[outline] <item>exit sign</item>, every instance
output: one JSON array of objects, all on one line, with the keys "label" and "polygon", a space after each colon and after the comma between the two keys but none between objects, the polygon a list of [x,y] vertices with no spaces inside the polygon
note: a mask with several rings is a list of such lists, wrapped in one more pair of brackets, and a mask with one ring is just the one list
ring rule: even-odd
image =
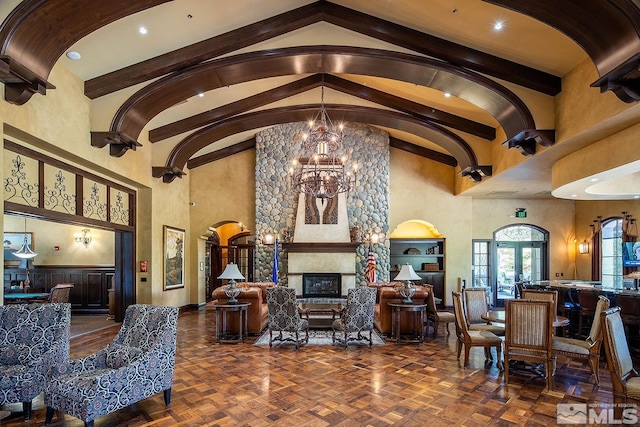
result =
[{"label": "exit sign", "polygon": [[519,210],[515,212],[515,217],[518,218],[526,218],[527,216],[527,212],[524,210]]}]

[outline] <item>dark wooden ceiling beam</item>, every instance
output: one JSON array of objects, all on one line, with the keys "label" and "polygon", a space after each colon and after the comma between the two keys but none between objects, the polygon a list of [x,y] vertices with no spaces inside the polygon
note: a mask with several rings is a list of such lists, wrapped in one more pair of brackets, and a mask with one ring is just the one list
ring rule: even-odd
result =
[{"label": "dark wooden ceiling beam", "polygon": [[351,9],[328,2],[322,2],[325,21],[341,27],[433,57],[446,61],[452,64],[492,76],[553,96],[557,95],[561,90],[561,78],[545,72],[541,71],[443,39]]},{"label": "dark wooden ceiling beam", "polygon": [[318,22],[323,21],[446,61],[452,64],[502,79],[550,95],[555,95],[561,91],[561,79],[550,74],[433,36],[341,6],[322,0],[237,29],[98,77],[85,82],[85,95],[93,99],[106,94],[183,69],[257,43]]},{"label": "dark wooden ceiling beam", "polygon": [[315,73],[338,73],[372,75],[416,84],[450,93],[481,107],[498,120],[509,139],[524,129],[535,129],[535,123],[531,114],[524,102],[508,89],[493,80],[476,73],[431,58],[403,53],[364,48],[339,46],[302,46],[241,54],[204,63],[182,72],[164,77],[146,86],[130,97],[116,113],[109,130],[136,138],[151,119],[164,110],[204,91],[248,81],[284,75]]},{"label": "dark wooden ceiling beam", "polygon": [[419,146],[397,138],[389,136],[389,143],[390,146],[410,153],[454,167],[458,164],[455,158],[446,154],[424,147]]},{"label": "dark wooden ceiling beam", "polygon": [[[10,68],[12,75],[7,78],[0,74],[0,81],[6,84],[5,99],[9,102],[21,105],[35,93],[45,94],[45,90],[32,90],[36,87],[53,89],[53,85],[47,82],[50,72],[60,57],[71,46],[85,36],[112,22],[145,9],[170,1],[171,0],[112,0],[106,1],[84,0],[22,0],[0,26],[0,55],[7,58],[23,70],[14,74],[15,67]],[[21,78],[28,76],[28,82],[13,82],[16,77]]]},{"label": "dark wooden ceiling beam", "polygon": [[635,2],[627,0],[573,1],[542,0],[532,1],[509,0],[483,0],[485,1],[529,16],[557,29],[575,41],[588,55],[595,64],[600,77],[592,86],[600,88],[601,92],[612,90],[623,102],[634,102],[640,100],[640,76],[638,72],[640,64],[640,10]]},{"label": "dark wooden ceiling beam", "polygon": [[481,137],[490,141],[496,138],[496,130],[489,126],[476,122],[421,104],[417,103],[331,75],[313,75],[220,107],[153,129],[149,131],[149,139],[152,143],[193,130],[212,123],[286,98],[305,91],[324,85],[333,89],[401,111],[411,114],[421,119],[426,120]]},{"label": "dark wooden ceiling beam", "polygon": [[495,128],[437,109],[433,107],[415,102],[378,90],[332,75],[326,75],[324,79],[325,86],[372,102],[410,114],[422,120],[426,120],[471,134],[482,138],[491,141],[496,138],[496,132]]},{"label": "dark wooden ceiling beam", "polygon": [[216,151],[192,158],[187,163],[187,168],[191,170],[197,167],[231,156],[244,151],[252,149],[256,147],[256,139],[254,137],[249,139],[225,148],[217,150]]},{"label": "dark wooden ceiling beam", "polygon": [[240,28],[167,53],[89,80],[85,82],[85,95],[92,99],[183,69],[196,65],[202,62],[278,36],[314,23],[319,21],[321,16],[321,8],[319,3],[313,3]]},{"label": "dark wooden ceiling beam", "polygon": [[181,134],[229,117],[287,98],[296,94],[301,93],[319,86],[322,78],[318,75],[313,75],[278,87],[220,107],[153,129],[149,130],[149,140],[153,143]]},{"label": "dark wooden ceiling beam", "polygon": [[[290,107],[285,107],[256,111],[226,119],[198,130],[182,140],[173,148],[166,161],[165,166],[153,168],[153,177],[162,177],[165,182],[170,182],[181,174],[188,161],[194,154],[208,146],[228,136],[245,131],[279,124],[303,121],[317,113],[320,106],[315,104]],[[444,127],[428,122],[422,121],[405,113],[359,106],[350,106],[327,104],[326,109],[334,121],[355,122],[382,126],[407,132],[416,135],[442,147],[454,157],[462,169],[469,167],[477,167],[477,159],[473,150],[464,139]]]}]

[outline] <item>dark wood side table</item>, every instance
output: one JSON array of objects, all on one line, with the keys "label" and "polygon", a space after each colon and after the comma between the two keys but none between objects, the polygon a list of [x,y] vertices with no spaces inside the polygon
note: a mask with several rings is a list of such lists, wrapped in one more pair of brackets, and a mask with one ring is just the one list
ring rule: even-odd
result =
[{"label": "dark wood side table", "polygon": [[[248,334],[247,329],[247,307],[252,303],[238,303],[236,304],[218,304],[214,305],[216,312],[216,339],[217,343],[242,343],[244,338],[246,338]],[[237,335],[232,335],[227,332],[227,317],[229,312],[234,313],[238,313],[238,331]]]},{"label": "dark wood side table", "polygon": [[[392,311],[392,331],[390,339],[398,343],[424,343],[424,324],[426,320],[426,304],[414,304],[388,303]],[[413,330],[418,332],[413,336],[401,336],[400,320],[401,312],[413,312]]]}]

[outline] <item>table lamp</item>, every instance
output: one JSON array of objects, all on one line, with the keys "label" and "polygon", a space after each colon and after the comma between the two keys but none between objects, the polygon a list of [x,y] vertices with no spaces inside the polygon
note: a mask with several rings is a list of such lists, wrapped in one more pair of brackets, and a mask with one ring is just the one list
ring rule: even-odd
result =
[{"label": "table lamp", "polygon": [[224,272],[217,279],[228,279],[228,287],[224,289],[225,295],[229,298],[226,304],[238,304],[237,297],[241,293],[241,289],[236,286],[236,279],[240,280],[244,280],[245,278],[240,272],[236,264],[232,263],[228,263],[225,268]]},{"label": "table lamp", "polygon": [[399,281],[405,281],[405,286],[399,289],[398,291],[403,298],[403,304],[411,304],[413,303],[411,299],[415,293],[415,289],[412,285],[412,280],[422,280],[416,273],[410,264],[403,264],[398,275],[393,279]]}]

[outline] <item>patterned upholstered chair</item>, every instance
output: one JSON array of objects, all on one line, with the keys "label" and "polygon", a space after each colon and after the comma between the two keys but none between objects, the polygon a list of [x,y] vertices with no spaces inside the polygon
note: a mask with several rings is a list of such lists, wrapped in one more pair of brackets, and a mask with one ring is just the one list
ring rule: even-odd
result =
[{"label": "patterned upholstered chair", "polygon": [[[297,350],[301,343],[308,343],[308,335],[309,325],[307,319],[302,319],[299,313],[296,298],[295,289],[279,286],[267,289],[267,299],[269,322],[269,344],[271,348],[274,341],[285,341],[294,342]],[[305,337],[301,338],[300,333],[304,331]],[[273,335],[274,331],[279,333],[275,338]]]},{"label": "patterned upholstered chair", "polygon": [[622,320],[620,307],[613,307],[601,313],[601,325],[606,357],[613,388],[613,400],[616,405],[614,411],[616,421],[621,419],[622,406],[620,404],[626,403],[630,399],[640,403],[640,377],[633,365]]},{"label": "patterned upholstered chair", "polygon": [[447,335],[451,334],[450,333],[449,328],[449,323],[455,323],[455,314],[445,311],[438,311],[437,308],[435,298],[433,291],[433,286],[425,284],[425,288],[427,289],[429,294],[427,298],[427,321],[425,326],[428,330],[429,325],[433,323],[434,336],[437,336],[438,328],[440,323],[446,324]]},{"label": "patterned upholstered chair", "polygon": [[504,336],[505,330],[504,325],[497,325],[482,319],[482,315],[486,313],[489,309],[487,301],[487,289],[483,287],[479,288],[465,288],[462,292],[462,297],[464,306],[464,310],[469,330],[488,331],[500,336]]},{"label": "patterned upholstered chair", "polygon": [[586,359],[595,378],[595,383],[599,386],[599,365],[601,345],[603,337],[601,331],[600,313],[609,308],[609,300],[604,296],[599,296],[599,300],[596,307],[595,317],[591,327],[590,333],[586,340],[582,340],[562,337],[553,336],[553,350],[555,354],[560,354],[577,359]]},{"label": "patterned upholstered chair", "polygon": [[548,300],[514,299],[505,301],[506,323],[504,349],[505,361],[505,382],[509,384],[509,367],[511,361],[520,361],[544,364],[548,391],[552,390],[553,371],[555,364],[555,356],[552,348],[553,324],[555,318],[552,302]]},{"label": "patterned upholstered chair", "polygon": [[[334,320],[332,324],[333,333],[332,335],[333,343],[340,342],[347,348],[349,341],[361,341],[367,339],[370,347],[373,343],[372,338],[372,332],[374,328],[374,315],[376,299],[376,289],[368,287],[361,286],[356,288],[348,289],[346,305],[341,312],[334,311],[334,318],[337,313],[340,317]],[[361,333],[368,331],[369,333],[368,339]],[[341,333],[339,337],[335,336],[337,331]],[[354,332],[357,336],[351,336]]]},{"label": "patterned upholstered chair", "polygon": [[51,379],[45,390],[45,403],[47,407],[46,424],[50,423],[56,410],[81,419],[85,422],[85,426],[92,426],[96,418],[115,411],[163,391],[166,405],[170,403],[175,361],[178,308],[146,305],[132,305],[127,308],[122,326],[118,334],[106,348],[84,358],[69,361],[67,365],[60,368]]},{"label": "patterned upholstered chair", "polygon": [[49,297],[48,302],[59,303],[65,303],[70,302],[70,294],[71,290],[75,285],[68,283],[64,284],[58,284],[52,288]]},{"label": "patterned upholstered chair", "polygon": [[55,364],[68,362],[69,355],[70,304],[13,304],[6,306],[0,306],[0,405],[22,402],[25,419],[30,420],[32,399],[44,391],[50,373]]},{"label": "patterned upholstered chair", "polygon": [[470,348],[475,346],[484,347],[486,360],[492,360],[491,348],[495,346],[496,352],[496,365],[502,370],[502,363],[501,359],[502,349],[502,340],[496,335],[489,331],[469,330],[462,302],[462,295],[458,292],[452,292],[453,300],[457,340],[457,359],[460,359],[461,352],[463,345],[465,350],[464,367],[468,367],[470,352]]}]

